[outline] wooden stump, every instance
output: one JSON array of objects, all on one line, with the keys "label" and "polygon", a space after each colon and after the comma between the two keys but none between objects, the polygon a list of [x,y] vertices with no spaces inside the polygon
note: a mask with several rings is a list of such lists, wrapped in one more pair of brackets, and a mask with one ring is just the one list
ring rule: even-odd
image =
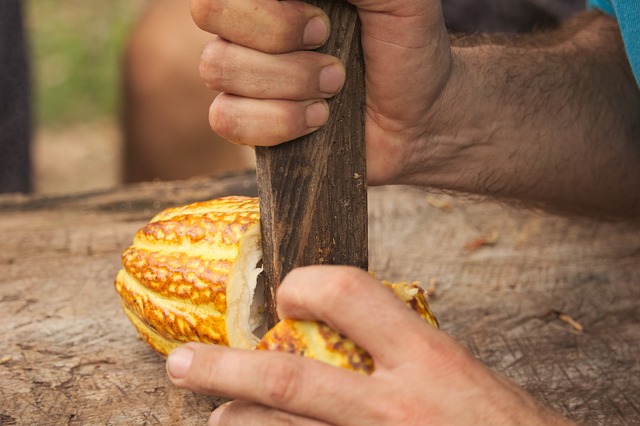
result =
[{"label": "wooden stump", "polygon": [[[407,187],[370,188],[369,201],[370,269],[383,279],[420,280],[425,288],[435,279],[435,295],[429,302],[444,331],[453,336],[489,367],[510,378],[540,400],[581,424],[640,425],[640,285],[640,226],[570,218],[507,208],[500,204],[472,202],[433,196]],[[133,424],[202,425],[220,400],[176,388],[165,375],[164,360],[141,340],[123,312],[112,282],[121,266],[120,255],[131,242],[135,232],[163,208],[225,195],[256,195],[255,178],[252,174],[217,179],[135,185],[115,191],[62,197],[0,196],[0,425],[129,425]],[[560,317],[561,313],[581,324],[582,332]]]}]

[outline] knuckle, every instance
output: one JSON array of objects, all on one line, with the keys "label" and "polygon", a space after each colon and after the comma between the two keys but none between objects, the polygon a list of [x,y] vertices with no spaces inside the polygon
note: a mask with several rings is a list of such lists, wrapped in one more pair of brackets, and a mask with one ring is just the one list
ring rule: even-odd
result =
[{"label": "knuckle", "polygon": [[[423,410],[417,408],[422,403],[412,395],[408,395],[403,391],[402,384],[398,383],[390,383],[383,389],[384,397],[374,398],[365,401],[366,407],[364,411],[370,413],[372,418],[376,424],[397,425],[405,425],[407,426],[424,424]],[[379,391],[380,387],[373,391]]]},{"label": "knuckle", "polygon": [[233,133],[235,128],[233,121],[234,113],[228,114],[230,110],[221,105],[224,94],[219,94],[212,104],[209,113],[209,123],[212,130],[224,138],[234,143],[240,143],[239,138]]},{"label": "knuckle", "polygon": [[213,426],[220,426],[265,424],[276,426],[296,425],[300,424],[294,416],[287,412],[262,405],[254,403],[235,400],[224,404],[214,411],[209,418],[208,425]]},{"label": "knuckle", "polygon": [[289,52],[295,50],[298,46],[297,37],[291,33],[290,29],[282,25],[276,25],[269,37],[263,39],[264,43],[262,47],[265,52],[268,53],[276,54]]},{"label": "knuckle", "polygon": [[473,357],[462,347],[448,338],[446,338],[434,344],[434,339],[429,340],[432,348],[431,358],[439,367],[443,375],[449,375],[454,377],[462,373],[466,374],[475,371],[478,366],[478,361]]},{"label": "knuckle", "polygon": [[[294,269],[286,276],[278,290],[278,306],[288,311],[296,311],[300,309],[314,312],[314,318],[326,319],[335,306],[342,306],[346,300],[351,300],[355,297],[362,297],[366,292],[365,283],[366,273],[356,268],[340,266],[317,265]],[[323,285],[303,285],[308,282],[321,283]]]},{"label": "knuckle", "polygon": [[262,37],[256,41],[260,43],[260,50],[269,53],[275,54],[289,52],[295,50],[300,47],[301,43],[301,21],[298,13],[292,13],[290,6],[291,2],[285,2],[273,8],[265,9],[262,21],[264,25],[262,29]]},{"label": "knuckle", "polygon": [[283,141],[289,139],[292,134],[297,132],[296,120],[295,116],[297,111],[293,105],[296,105],[285,101],[274,104],[272,109],[274,114],[271,118],[272,126],[270,138],[279,141]]},{"label": "knuckle", "polygon": [[204,81],[206,86],[210,89],[222,91],[224,90],[224,74],[225,76],[224,65],[227,62],[225,58],[228,44],[218,40],[208,43],[202,53],[199,68],[200,78]]},{"label": "knuckle", "polygon": [[264,393],[272,404],[276,407],[289,407],[299,393],[302,380],[302,373],[297,362],[293,362],[287,357],[283,356],[273,357],[271,362],[266,365],[262,372],[261,382],[265,388]]},{"label": "knuckle", "polygon": [[209,18],[212,8],[213,2],[209,0],[190,0],[190,10],[192,18],[196,25],[201,28],[206,30],[208,26],[208,22]]},{"label": "knuckle", "polygon": [[303,37],[304,29],[309,18],[313,15],[324,12],[316,7],[302,2],[269,2],[256,7],[255,1],[237,2],[230,0],[191,0],[190,7],[192,18],[196,25],[202,29],[213,33],[239,44],[269,53],[283,53],[297,50],[303,47]]},{"label": "knuckle", "polygon": [[232,143],[243,145],[255,145],[266,146],[275,145],[291,138],[291,120],[281,102],[271,101],[265,102],[258,100],[242,97],[227,93],[220,93],[214,101],[209,111],[209,123],[212,130]]},{"label": "knuckle", "polygon": [[339,269],[335,269],[333,274],[330,275],[326,286],[325,287],[327,294],[326,296],[329,302],[337,302],[343,300],[350,300],[354,297],[360,297],[366,290],[363,285],[365,281],[363,277],[364,272],[356,268],[348,267],[340,267]]},{"label": "knuckle", "polygon": [[299,101],[306,101],[313,98],[328,97],[319,91],[319,75],[322,68],[322,56],[314,56],[314,53],[308,52],[299,52],[291,55],[291,59],[287,65],[288,67],[286,74],[286,82],[283,81],[283,87],[288,91],[287,96],[291,99]]},{"label": "knuckle", "polygon": [[385,414],[385,424],[402,425],[419,425],[424,420],[417,417],[415,406],[408,406],[401,402],[400,402],[392,406],[388,405],[386,406],[387,410]]}]

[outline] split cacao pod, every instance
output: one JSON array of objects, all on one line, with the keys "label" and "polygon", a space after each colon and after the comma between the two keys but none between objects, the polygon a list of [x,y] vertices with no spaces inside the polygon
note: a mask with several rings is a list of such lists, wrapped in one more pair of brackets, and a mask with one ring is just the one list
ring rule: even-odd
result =
[{"label": "split cacao pod", "polygon": [[[368,354],[351,341],[321,322],[284,319],[267,332],[265,328],[266,314],[263,283],[260,277],[262,255],[260,237],[258,200],[252,197],[230,196],[168,209],[161,212],[135,234],[132,245],[122,254],[122,268],[116,276],[115,287],[120,296],[124,312],[146,342],[159,353],[167,355],[177,346],[190,341],[225,345],[237,348],[286,351],[327,362],[334,365],[365,373],[373,372],[373,362]],[[415,283],[382,283],[429,323],[437,327],[437,322],[428,305],[424,291]]]},{"label": "split cacao pod", "polygon": [[256,291],[261,256],[258,203],[256,198],[242,197],[225,197],[164,210],[136,233],[133,243],[122,255],[123,269],[117,274],[115,282],[116,291],[120,294],[124,311],[145,341],[156,350],[165,355],[181,344],[190,341],[225,345],[241,348],[252,348],[260,341],[253,331],[264,324],[264,314],[261,310],[260,290]]}]

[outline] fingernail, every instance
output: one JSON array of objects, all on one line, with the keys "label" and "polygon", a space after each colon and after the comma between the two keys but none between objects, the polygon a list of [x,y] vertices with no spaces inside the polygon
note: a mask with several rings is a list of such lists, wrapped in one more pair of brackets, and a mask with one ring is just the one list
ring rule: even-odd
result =
[{"label": "fingernail", "polygon": [[187,347],[179,347],[170,353],[167,360],[166,364],[167,370],[170,376],[174,378],[182,378],[186,376],[189,369],[191,365],[194,354],[192,350]]},{"label": "fingernail", "polygon": [[305,45],[310,47],[322,45],[328,37],[328,27],[327,23],[323,18],[319,16],[315,16],[308,21],[303,34],[303,42]]},{"label": "fingernail", "polygon": [[319,86],[320,92],[328,94],[333,94],[339,91],[343,84],[345,79],[345,71],[343,67],[339,64],[335,64],[324,67],[321,71],[319,78],[320,79]]},{"label": "fingernail", "polygon": [[312,128],[317,128],[325,124],[328,119],[329,112],[328,107],[325,102],[315,102],[307,107],[306,112],[306,121],[307,127]]},{"label": "fingernail", "polygon": [[216,425],[220,423],[221,417],[228,404],[230,404],[230,402],[226,402],[218,407],[214,410],[209,418],[209,425]]}]

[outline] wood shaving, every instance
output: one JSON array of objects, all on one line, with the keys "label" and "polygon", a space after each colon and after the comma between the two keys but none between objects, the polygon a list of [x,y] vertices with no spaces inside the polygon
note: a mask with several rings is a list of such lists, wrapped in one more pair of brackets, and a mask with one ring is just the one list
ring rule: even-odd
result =
[{"label": "wood shaving", "polygon": [[0,365],[10,362],[13,359],[11,355],[7,355],[0,357]]},{"label": "wood shaving", "polygon": [[443,211],[449,214],[453,209],[453,204],[447,199],[437,197],[430,195],[426,196],[426,200],[430,205]]},{"label": "wood shaving", "polygon": [[583,332],[584,328],[582,324],[577,321],[570,316],[562,312],[558,311],[553,311],[560,321],[562,321],[574,328],[575,330],[579,332]]},{"label": "wood shaving", "polygon": [[477,237],[465,244],[464,249],[471,252],[479,249],[485,246],[492,246],[496,244],[499,239],[499,234],[498,230],[493,230],[490,232]]},{"label": "wood shaving", "polygon": [[435,277],[431,277],[433,278],[430,278],[429,285],[425,292],[428,299],[432,298],[436,296],[436,290],[437,280]]}]

